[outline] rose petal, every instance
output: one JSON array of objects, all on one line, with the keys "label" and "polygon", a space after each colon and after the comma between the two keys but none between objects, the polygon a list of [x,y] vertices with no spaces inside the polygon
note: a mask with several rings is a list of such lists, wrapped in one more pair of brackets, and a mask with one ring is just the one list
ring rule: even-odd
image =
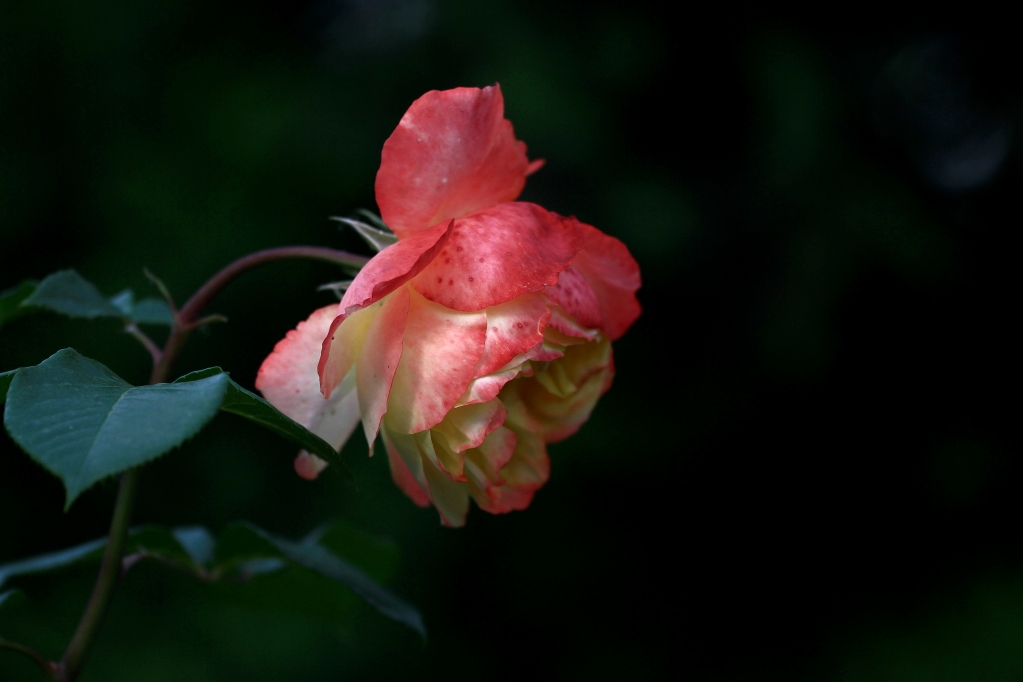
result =
[{"label": "rose petal", "polygon": [[324,396],[330,397],[339,384],[350,375],[357,362],[367,330],[379,312],[380,306],[371,306],[353,312],[347,316],[343,315],[337,316],[330,325],[328,332],[321,341],[321,355],[318,362],[318,371],[320,390]]},{"label": "rose petal", "polygon": [[490,513],[498,514],[527,508],[531,502],[536,490],[543,486],[549,478],[550,470],[550,463],[543,440],[534,433],[515,431],[516,439],[514,452],[510,460],[498,471],[503,483],[488,490],[488,501],[479,507]]},{"label": "rose petal", "polygon": [[467,483],[454,481],[445,473],[430,463],[424,461],[424,472],[429,485],[432,502],[440,515],[443,525],[451,527],[459,527],[464,526],[469,504],[469,491]]},{"label": "rose petal", "polygon": [[535,294],[525,294],[505,303],[486,309],[487,323],[487,334],[484,352],[475,369],[475,376],[480,377],[491,374],[500,370],[518,355],[528,352],[543,341],[544,330],[550,317],[551,313],[542,296]]},{"label": "rose petal", "polygon": [[[387,429],[381,429],[382,434],[393,479],[397,486],[416,504],[421,507],[429,506],[430,502],[429,496],[424,489],[425,483],[425,476],[422,471],[422,464],[418,449],[411,453],[409,458],[414,464],[410,467],[403,453],[397,448]],[[399,436],[403,438],[410,438],[407,436]],[[418,474],[413,473],[413,468]],[[419,480],[424,481],[421,485]]]},{"label": "rose petal", "polygon": [[490,401],[498,395],[503,386],[520,374],[521,368],[516,367],[508,370],[473,379],[469,386],[456,403],[455,407]]},{"label": "rose petal", "polygon": [[387,409],[388,398],[402,352],[404,335],[409,309],[409,292],[406,286],[386,297],[374,306],[380,306],[376,316],[366,331],[356,366],[356,379],[359,404],[361,408],[364,431],[371,450],[384,414]]},{"label": "rose petal", "polygon": [[557,282],[559,274],[571,261],[578,249],[579,225],[578,221],[568,221],[534,204],[515,202],[497,205],[456,220],[447,241],[439,253],[413,281],[413,287],[426,298],[449,308],[462,311],[474,311],[502,304],[526,293],[537,292]]},{"label": "rose petal", "polygon": [[499,472],[508,462],[513,455],[517,439],[515,433],[508,428],[500,427],[488,435],[480,446],[466,453],[465,462],[466,477],[472,495],[482,509],[487,510],[492,502],[492,491],[505,483]]},{"label": "rose petal", "polygon": [[428,429],[440,422],[463,394],[473,377],[474,369],[483,352],[486,335],[486,316],[484,312],[462,313],[451,310],[431,302],[410,290],[410,302],[403,347],[388,402],[388,420],[394,430],[409,434]]},{"label": "rose petal", "polygon": [[469,405],[452,409],[441,423],[434,427],[433,431],[443,434],[451,450],[457,453],[473,448],[479,447],[486,437],[503,423],[507,415],[507,411],[498,399],[489,402]]},{"label": "rose petal", "polygon": [[610,342],[604,338],[601,342],[569,347],[564,358],[553,363],[532,379],[516,382],[500,395],[508,411],[507,424],[539,434],[547,443],[560,441],[575,433],[588,418],[600,396],[609,388],[614,372]]},{"label": "rose petal", "polygon": [[526,174],[530,170],[525,144],[515,139],[511,123],[505,119],[503,98],[499,85],[482,88],[465,88],[428,92],[413,103],[384,145],[375,184],[376,198],[383,219],[400,238],[406,238],[416,231],[500,203],[516,199],[524,188]]},{"label": "rose petal", "polygon": [[264,361],[257,375],[256,386],[268,401],[283,413],[339,449],[350,436],[359,419],[359,405],[352,380],[326,400],[320,391],[319,380],[316,370],[321,344],[336,313],[336,305],[316,310],[307,320],[302,322],[275,346],[274,350]]},{"label": "rose petal", "polygon": [[308,480],[313,480],[328,466],[328,462],[303,450],[302,450],[296,458],[294,462],[294,467],[296,472],[299,476]]},{"label": "rose petal", "polygon": [[[592,226],[577,222],[582,234],[581,247],[572,264],[588,281],[598,301],[602,323],[601,328],[612,341],[620,337],[639,316],[642,309],[634,294],[641,286],[639,266],[622,242],[601,232]],[[583,325],[590,326],[585,320],[576,317]]]},{"label": "rose petal", "polygon": [[546,288],[543,292],[551,302],[559,306],[582,326],[593,329],[603,329],[603,318],[597,296],[586,277],[575,267],[574,262],[561,272],[558,281],[555,285]]},{"label": "rose petal", "polygon": [[446,243],[452,226],[450,222],[418,232],[387,247],[374,256],[359,272],[347,289],[340,303],[339,310],[342,315],[349,314],[355,310],[371,305],[399,287],[424,269],[436,256]]}]

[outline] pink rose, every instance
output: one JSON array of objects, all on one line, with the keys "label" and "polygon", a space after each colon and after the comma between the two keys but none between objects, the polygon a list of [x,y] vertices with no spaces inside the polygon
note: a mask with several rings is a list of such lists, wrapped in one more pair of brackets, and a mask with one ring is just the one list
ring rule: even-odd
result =
[{"label": "pink rose", "polygon": [[[497,86],[429,92],[414,102],[384,146],[375,187],[381,216],[400,239],[377,254],[352,282],[339,305],[318,310],[285,337],[263,363],[256,384],[272,404],[340,449],[360,420],[370,445],[382,433],[394,481],[417,505],[435,505],[445,525],[463,526],[471,496],[480,508],[495,514],[526,508],[550,475],[546,444],[566,438],[578,430],[612,380],[614,369],[610,342],[621,336],[641,312],[634,294],[641,284],[638,266],[622,243],[575,219],[562,217],[532,203],[516,202],[528,175],[543,163],[527,161],[525,144],[515,139],[511,123],[504,118],[502,93]],[[294,463],[299,474],[313,479],[326,464],[303,452]]]}]

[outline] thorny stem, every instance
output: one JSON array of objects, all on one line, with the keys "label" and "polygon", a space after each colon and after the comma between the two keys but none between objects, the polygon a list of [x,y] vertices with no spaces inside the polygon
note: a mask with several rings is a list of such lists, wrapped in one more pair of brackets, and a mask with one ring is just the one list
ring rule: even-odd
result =
[{"label": "thorny stem", "polygon": [[[141,468],[137,467],[126,471],[121,478],[108,540],[95,586],[67,650],[59,663],[51,663],[27,647],[0,639],[0,647],[22,653],[33,659],[49,676],[61,682],[73,682],[79,674],[111,601],[122,572],[122,558]],[[286,259],[313,259],[359,268],[368,263],[368,258],[324,247],[292,246],[265,250],[251,254],[235,261],[208,280],[174,316],[174,325],[162,351],[133,325],[127,330],[137,337],[150,352],[154,362],[149,384],[164,383],[190,332],[205,323],[215,321],[216,316],[200,319],[201,312],[225,286],[241,274],[261,264]],[[170,293],[154,278],[168,299]]]}]

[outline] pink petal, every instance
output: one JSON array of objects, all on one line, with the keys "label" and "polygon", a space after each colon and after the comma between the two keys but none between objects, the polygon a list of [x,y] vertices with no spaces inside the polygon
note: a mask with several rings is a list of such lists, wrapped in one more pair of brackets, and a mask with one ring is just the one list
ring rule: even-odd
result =
[{"label": "pink petal", "polygon": [[593,329],[603,329],[603,317],[597,296],[586,277],[577,269],[574,263],[562,271],[556,284],[545,289],[544,293],[550,301],[559,306],[582,326]]},{"label": "pink petal", "polygon": [[255,385],[268,401],[292,419],[307,427],[316,420],[323,408],[324,400],[319,390],[319,379],[314,370],[321,345],[336,314],[337,305],[331,305],[314,311],[307,320],[300,322],[294,330],[290,330],[263,362],[257,374]]},{"label": "pink petal", "polygon": [[503,386],[520,374],[521,368],[517,367],[505,371],[473,379],[466,390],[456,403],[456,407],[490,401],[498,395]]},{"label": "pink petal", "polygon": [[360,270],[343,296],[339,308],[342,315],[372,304],[396,289],[423,270],[436,256],[446,243],[452,226],[449,222],[419,232],[385,248],[372,258],[369,263]]},{"label": "pink petal", "polygon": [[256,386],[268,401],[285,414],[321,437],[338,450],[349,437],[359,418],[359,403],[351,383],[327,399],[321,394],[316,367],[322,342],[336,313],[336,305],[316,310],[307,320],[302,322],[275,346],[274,350],[264,361],[257,375]]},{"label": "pink petal", "polygon": [[386,297],[376,305],[380,308],[366,332],[356,367],[356,380],[364,430],[371,450],[384,414],[387,410],[388,398],[402,352],[404,334],[408,316],[410,295],[407,287],[403,287]]},{"label": "pink petal", "polygon": [[451,450],[457,453],[473,448],[479,447],[486,437],[503,424],[508,412],[497,399],[489,402],[469,405],[452,409],[441,423],[434,427],[434,431],[443,434]]},{"label": "pink petal", "polygon": [[511,123],[505,119],[503,98],[499,85],[482,88],[465,88],[428,92],[413,103],[384,145],[375,185],[377,202],[384,220],[400,238],[404,239],[416,231],[499,203],[516,200],[524,187],[526,174],[530,170],[525,144],[515,139]]},{"label": "pink petal", "polygon": [[516,445],[517,437],[513,431],[504,427],[500,427],[491,433],[479,447],[466,453],[465,470],[470,490],[480,507],[486,510],[492,503],[492,492],[505,483],[499,472],[513,456]]},{"label": "pink petal", "polygon": [[484,312],[462,313],[448,309],[424,299],[413,291],[410,295],[410,303],[402,352],[393,381],[388,406],[388,421],[396,431],[409,434],[428,429],[440,422],[463,394],[473,377],[475,365],[483,353],[486,335],[486,316]]},{"label": "pink petal", "polygon": [[564,219],[534,204],[515,202],[500,204],[480,211],[455,221],[450,236],[438,255],[413,281],[413,287],[426,298],[449,308],[462,311],[474,311],[502,304],[526,293],[537,292],[557,282],[559,275],[577,253],[580,231],[578,222]]},{"label": "pink petal", "polygon": [[[421,507],[430,506],[430,501],[428,495],[421,486],[398,450],[384,430],[384,440],[391,472],[395,484],[416,504]],[[422,466],[416,453],[419,471],[421,472]]]},{"label": "pink petal", "polygon": [[302,449],[294,462],[294,467],[296,472],[299,476],[308,480],[313,480],[328,466],[327,462],[314,455],[313,455]]},{"label": "pink petal", "polygon": [[531,502],[535,492],[546,483],[550,474],[550,463],[543,440],[534,434],[527,432],[517,431],[514,453],[509,461],[498,472],[502,480],[502,484],[488,489],[488,502],[480,505],[485,511],[496,514],[525,509]]},{"label": "pink petal", "polygon": [[348,316],[342,315],[338,316],[332,321],[327,335],[321,340],[321,353],[318,364],[320,389],[324,396],[330,397],[336,388],[349,374],[356,365],[366,333],[379,311],[379,306],[372,306],[351,312]]},{"label": "pink petal", "polygon": [[610,386],[614,371],[610,341],[604,340],[568,348],[564,358],[552,364],[534,378],[514,383],[499,396],[509,412],[506,424],[538,434],[548,443],[560,441],[576,432],[588,418],[598,399]]},{"label": "pink petal", "polygon": [[469,504],[469,490],[466,483],[453,481],[446,473],[429,463],[424,463],[424,472],[430,488],[431,499],[441,518],[443,525],[450,527],[459,527],[464,526]]},{"label": "pink petal", "polygon": [[[402,484],[413,484],[426,494],[440,514],[444,525],[456,527],[463,525],[468,508],[468,489],[465,483],[452,480],[450,476],[439,468],[421,451],[417,436],[395,432],[390,425],[390,415],[387,415],[382,432],[389,454],[389,459],[396,457],[407,466],[412,481],[403,478],[399,485],[413,500],[417,501],[414,488],[406,489]],[[392,468],[392,475],[398,483],[397,476]]]},{"label": "pink petal", "polygon": [[[639,316],[642,308],[634,295],[641,285],[639,266],[623,243],[584,223],[578,223],[582,235],[581,248],[572,264],[588,281],[596,295],[603,323],[601,327],[612,341],[620,337]],[[587,322],[577,317],[580,322],[588,326]]]},{"label": "pink petal", "polygon": [[484,352],[476,367],[475,376],[480,377],[497,372],[517,356],[526,353],[542,342],[544,330],[551,314],[542,296],[535,294],[525,294],[505,303],[486,309],[487,323],[487,334]]}]

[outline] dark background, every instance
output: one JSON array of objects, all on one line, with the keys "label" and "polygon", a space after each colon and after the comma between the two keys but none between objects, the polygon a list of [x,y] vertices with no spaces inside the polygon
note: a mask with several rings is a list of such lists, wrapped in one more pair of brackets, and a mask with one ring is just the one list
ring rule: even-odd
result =
[{"label": "dark background", "polygon": [[[242,517],[293,537],[332,517],[394,542],[402,557],[391,586],[424,610],[430,641],[360,606],[331,621],[289,612],[287,592],[275,607],[258,608],[156,567],[139,566],[119,592],[83,680],[354,679],[1023,680],[1023,579],[1018,422],[1018,336],[1011,335],[1019,209],[1021,93],[1018,31],[994,19],[873,16],[814,23],[798,17],[657,10],[642,3],[463,2],[423,0],[335,0],[320,2],[4,2],[0,4],[0,288],[73,266],[111,295],[126,285],[151,296],[142,266],[158,274],[181,301],[227,261],[256,249],[298,242],[366,250],[325,218],[375,206],[372,187],[381,145],[411,102],[426,90],[500,82],[517,135],[548,165],[530,180],[523,198],[581,218],[624,240],[642,266],[644,315],[615,347],[618,376],[580,435],[552,448],[553,476],[528,511],[495,517],[474,509],[464,530],[441,529],[435,511],[418,509],[392,486],[384,458],[367,459],[361,437],[347,447],[359,485],[326,475],[310,484],[292,474],[293,446],[228,415],[144,472],[136,522],[222,526]],[[193,337],[177,372],[218,364],[247,386],[276,339],[332,296],[315,288],[344,275],[326,265],[285,262],[234,283],[212,306],[231,320]],[[63,513],[63,489],[5,436],[0,436],[0,563],[98,537],[106,531],[115,485],[100,484]],[[41,317],[21,319],[0,330],[0,369],[34,364],[68,344],[143,384],[148,358],[116,325]],[[31,599],[0,617],[0,633],[57,657],[71,634],[95,571],[87,568],[20,583]],[[36,679],[31,665],[0,651],[0,680]]]}]

